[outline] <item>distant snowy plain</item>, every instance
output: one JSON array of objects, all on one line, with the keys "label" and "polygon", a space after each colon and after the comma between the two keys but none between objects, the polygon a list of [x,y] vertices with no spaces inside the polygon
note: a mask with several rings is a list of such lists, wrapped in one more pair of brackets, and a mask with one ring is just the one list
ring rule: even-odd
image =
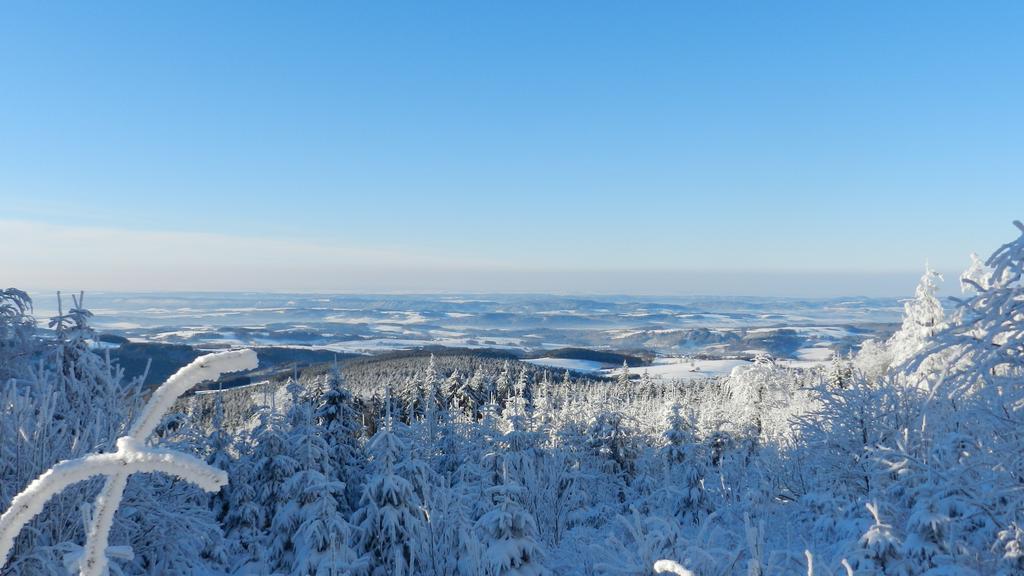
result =
[{"label": "distant snowy plain", "polygon": [[[762,352],[795,366],[817,365],[855,348],[866,338],[887,336],[895,327],[903,308],[899,299],[866,298],[812,299],[736,297],[663,297],[523,295],[353,295],[246,293],[90,293],[85,295],[100,330],[132,341],[188,345],[205,351],[240,346],[281,346],[359,354],[372,354],[437,346],[452,348],[494,349],[517,353],[536,365],[613,376],[622,366],[564,352],[566,348],[646,354],[646,369],[652,378],[691,379],[726,374]],[[48,318],[55,298],[35,293],[37,318]]]}]

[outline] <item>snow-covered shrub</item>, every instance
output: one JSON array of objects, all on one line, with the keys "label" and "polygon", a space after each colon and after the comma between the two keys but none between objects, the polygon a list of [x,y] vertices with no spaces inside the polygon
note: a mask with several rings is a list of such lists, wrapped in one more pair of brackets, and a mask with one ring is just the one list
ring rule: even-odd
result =
[{"label": "snow-covered shrub", "polygon": [[[43,510],[46,503],[69,486],[99,475],[106,476],[106,483],[97,498],[91,517],[87,538],[78,563],[81,573],[85,575],[100,575],[106,572],[108,539],[114,516],[120,506],[129,475],[141,472],[161,472],[177,476],[209,491],[217,490],[227,482],[226,474],[187,454],[146,446],[146,441],[177,397],[203,380],[216,379],[221,373],[256,368],[256,355],[252,351],[242,350],[209,355],[198,359],[175,374],[154,392],[127,435],[118,439],[116,451],[112,453],[94,454],[60,462],[41,475],[11,501],[9,508],[0,518],[0,559],[6,560],[14,544],[15,538],[24,526]],[[83,325],[77,318],[74,325],[76,330],[81,330]]]}]

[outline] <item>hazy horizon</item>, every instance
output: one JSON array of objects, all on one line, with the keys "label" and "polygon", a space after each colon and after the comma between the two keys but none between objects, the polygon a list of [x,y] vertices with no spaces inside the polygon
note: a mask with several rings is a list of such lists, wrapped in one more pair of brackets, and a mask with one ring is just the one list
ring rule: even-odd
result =
[{"label": "hazy horizon", "polygon": [[[922,271],[897,271],[885,273],[838,272],[834,273],[755,272],[633,271],[570,271],[558,273],[563,283],[585,280],[616,278],[631,286],[648,286],[644,289],[625,288],[600,291],[592,290],[548,289],[525,286],[520,288],[510,287],[507,281],[522,275],[522,271],[505,271],[504,283],[488,270],[474,271],[478,275],[487,275],[496,288],[474,287],[475,283],[462,278],[457,288],[446,288],[434,285],[419,289],[394,287],[272,288],[235,289],[229,288],[147,288],[129,289],[118,287],[87,286],[72,283],[56,286],[20,286],[35,298],[62,293],[68,297],[79,292],[119,295],[200,294],[340,295],[355,296],[395,295],[400,296],[517,296],[542,295],[578,297],[666,298],[784,298],[822,300],[850,297],[907,299],[911,297]],[[942,297],[960,295],[959,273],[953,274],[939,272],[946,278],[938,293]],[[399,278],[394,283],[406,286],[412,284]],[[660,277],[660,284],[650,281],[652,277]],[[794,288],[794,282],[805,282]],[[535,282],[539,276],[529,275]],[[669,286],[678,287],[674,292]]]},{"label": "hazy horizon", "polygon": [[[413,293],[507,293],[790,296],[799,297],[870,296],[909,297],[925,267],[925,258],[915,267],[888,270],[839,268],[795,269],[766,267],[681,269],[635,266],[525,266],[521,264],[448,258],[384,248],[350,248],[275,238],[233,236],[213,233],[161,233],[0,220],[3,230],[20,239],[17,250],[7,255],[5,269],[15,286],[46,290],[126,292],[176,292]],[[954,294],[960,289],[957,280],[970,261],[966,250],[959,268],[933,266],[947,277],[942,294]],[[994,246],[978,250],[986,255]]]}]

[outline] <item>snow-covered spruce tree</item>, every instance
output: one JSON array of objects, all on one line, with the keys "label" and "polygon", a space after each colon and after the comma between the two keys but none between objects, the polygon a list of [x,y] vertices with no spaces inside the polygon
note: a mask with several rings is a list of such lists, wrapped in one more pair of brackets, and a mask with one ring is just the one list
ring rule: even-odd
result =
[{"label": "snow-covered spruce tree", "polygon": [[883,378],[892,366],[893,356],[887,342],[870,339],[861,343],[860,347],[852,359],[853,370],[860,373],[867,381],[874,382]]},{"label": "snow-covered spruce tree", "polygon": [[422,511],[422,502],[416,493],[411,482],[399,474],[396,465],[407,457],[408,449],[395,431],[396,425],[388,409],[376,433],[368,443],[367,450],[370,456],[370,466],[359,508],[353,514],[353,524],[357,526],[360,536],[358,549],[366,558],[370,572],[375,576],[420,574],[426,567],[428,547],[426,543],[426,519]]},{"label": "snow-covered spruce tree", "polygon": [[649,401],[654,399],[658,393],[658,389],[650,375],[649,371],[645,368],[641,374],[640,381],[637,387],[636,397]]},{"label": "snow-covered spruce tree", "polygon": [[[433,421],[441,407],[447,405],[447,401],[444,397],[442,390],[443,383],[440,377],[436,364],[436,359],[432,353],[422,377],[423,395],[423,412],[425,420],[429,423]],[[429,417],[427,417],[429,411]]]},{"label": "snow-covered spruce tree", "polygon": [[362,427],[360,417],[351,394],[343,385],[340,371],[335,368],[323,376],[321,383],[322,391],[317,400],[314,416],[318,429],[328,448],[328,469],[332,470],[336,478],[346,485],[346,501],[342,503],[344,512],[352,510],[358,502],[362,490],[364,453],[360,438],[362,434]]},{"label": "snow-covered spruce tree", "polygon": [[850,560],[850,564],[857,574],[861,574],[877,576],[890,576],[906,574],[906,566],[901,557],[901,541],[893,532],[892,527],[881,520],[877,504],[870,503],[865,504],[875,521],[856,543],[855,549]]},{"label": "snow-covered spruce tree", "polygon": [[[432,493],[441,483],[437,470],[446,469],[448,457],[441,453],[442,446],[441,437],[442,426],[450,422],[448,411],[441,395],[441,383],[436,367],[435,359],[432,354],[424,375],[424,397],[422,418],[410,422],[410,426],[394,430],[395,435],[410,449],[406,457],[395,459],[398,474],[411,482],[414,491],[428,519],[433,501]],[[433,526],[428,522],[426,526],[428,539],[433,541],[435,537]]]},{"label": "snow-covered spruce tree", "polygon": [[512,380],[510,362],[506,360],[494,384],[494,396],[493,400],[497,402],[500,407],[510,393],[512,385]]},{"label": "snow-covered spruce tree", "polygon": [[542,383],[534,393],[535,402],[538,398],[545,409],[545,424],[540,423],[536,409],[530,410],[527,404],[525,380],[521,379],[514,387],[500,422],[502,434],[492,446],[490,466],[492,467],[491,486],[508,484],[525,487],[516,500],[535,521],[539,522],[537,535],[544,541],[553,542],[560,540],[569,523],[567,516],[583,499],[578,483],[579,465],[551,443],[546,431],[553,423],[553,414],[547,401],[548,395],[540,390],[546,386]]},{"label": "snow-covered spruce tree", "polygon": [[666,476],[664,484],[664,497],[670,512],[679,520],[698,524],[707,513],[709,505],[704,488],[705,464],[700,445],[694,436],[691,426],[681,412],[681,406],[674,402],[669,408],[666,415],[665,443],[662,452],[666,467]]},{"label": "snow-covered spruce tree", "polygon": [[500,456],[500,463],[516,482],[520,482],[534,463],[538,441],[537,435],[530,430],[530,417],[527,410],[527,401],[525,397],[526,387],[525,379],[521,378],[512,390],[501,418],[502,439],[498,449]]},{"label": "snow-covered spruce tree", "polygon": [[[327,457],[328,449],[322,438],[317,435],[313,425],[312,407],[302,388],[294,378],[285,386],[292,398],[282,429],[286,442],[290,464],[294,458],[294,471],[278,482],[276,478],[274,483],[278,489],[273,499],[274,511],[270,523],[265,560],[274,572],[290,573],[295,562],[296,548],[294,540],[298,526],[302,520],[300,510],[309,497],[308,491],[312,484],[324,484],[323,468],[330,463]],[[331,492],[334,483],[326,482],[324,497],[333,499],[335,495]],[[268,435],[268,439],[276,443],[276,438]],[[343,491],[343,484],[339,489]]]},{"label": "snow-covered spruce tree", "polygon": [[852,362],[834,353],[831,361],[831,365],[828,374],[828,385],[833,389],[842,389],[848,386],[853,376],[853,369]]},{"label": "snow-covered spruce tree", "polygon": [[545,376],[535,388],[533,396],[533,408],[530,414],[530,429],[537,433],[541,444],[548,445],[556,417],[555,407],[554,385],[546,373]]},{"label": "snow-covered spruce tree", "polygon": [[287,481],[285,488],[292,496],[287,521],[281,523],[280,528],[294,527],[294,532],[290,537],[293,554],[290,573],[297,576],[304,575],[330,576],[360,572],[365,569],[365,559],[359,558],[350,546],[353,536],[352,528],[340,510],[344,507],[345,485],[317,470],[305,468]]},{"label": "snow-covered spruce tree", "polygon": [[37,347],[35,340],[35,320],[32,316],[32,301],[26,292],[14,288],[0,289],[0,382],[4,382],[21,372],[23,367],[31,358]]},{"label": "snow-covered spruce tree", "polygon": [[521,397],[526,401],[531,395],[532,389],[531,391],[532,380],[525,365],[522,365],[518,373],[514,387],[510,394],[515,394]]},{"label": "snow-covered spruce tree", "polygon": [[[219,469],[231,471],[235,464],[235,459],[232,454],[235,442],[233,437],[224,428],[224,415],[222,394],[217,394],[214,406],[214,412],[212,420],[212,429],[205,443],[205,459],[207,463]],[[217,521],[222,522],[227,514],[229,505],[229,493],[234,487],[230,485],[210,497],[210,507]]]},{"label": "snow-covered spruce tree", "polygon": [[463,380],[457,369],[452,371],[447,378],[445,378],[441,386],[442,405],[447,406],[451,404],[455,396],[456,390],[458,390],[462,385]]},{"label": "snow-covered spruce tree", "polygon": [[526,576],[551,574],[544,564],[542,548],[536,540],[536,528],[534,520],[517,502],[516,498],[522,490],[520,486],[507,482],[489,489],[496,506],[477,521],[476,527],[482,541],[483,551],[483,574],[490,576]]},{"label": "snow-covered spruce tree", "polygon": [[391,397],[393,401],[397,403],[400,409],[394,412],[394,416],[408,423],[422,415],[424,400],[424,393],[423,382],[419,375],[414,375],[406,378],[398,388],[395,395]]},{"label": "snow-covered spruce tree", "polygon": [[630,388],[631,373],[627,360],[623,360],[623,364],[617,376],[617,383],[621,392],[627,392]]},{"label": "snow-covered spruce tree", "polygon": [[936,295],[938,288],[938,283],[942,281],[942,276],[927,265],[916,289],[914,298],[904,303],[904,318],[900,328],[887,343],[892,355],[892,364],[899,366],[920,352],[944,326],[944,310]]},{"label": "snow-covered spruce tree", "polygon": [[480,392],[484,385],[482,373],[478,368],[469,379],[460,378],[458,371],[453,372],[446,382],[446,395],[453,410],[472,416],[476,414],[481,401]]},{"label": "snow-covered spruce tree", "polygon": [[[362,567],[350,545],[353,531],[346,519],[349,508],[345,483],[337,477],[356,454],[350,451],[354,437],[328,435],[326,424],[335,424],[335,432],[341,432],[342,424],[332,417],[354,417],[353,412],[344,405],[344,396],[334,375],[316,382],[321,402],[330,394],[329,419],[320,418],[325,412],[313,407],[314,398],[303,390],[298,393],[288,413],[290,445],[299,464],[298,470],[283,485],[283,500],[271,524],[272,539],[270,549],[275,559],[277,570],[297,575],[312,574],[322,575],[345,574]],[[348,460],[344,463],[337,461],[339,453]],[[329,440],[338,440],[342,446],[332,446]],[[349,433],[355,422],[347,422]]]},{"label": "snow-covered spruce tree", "polygon": [[628,425],[626,417],[622,413],[609,409],[598,411],[588,424],[585,433],[585,446],[589,454],[583,461],[585,476],[589,477],[588,486],[584,489],[593,499],[591,511],[595,521],[602,522],[615,515],[625,511],[628,500],[628,488],[635,472],[636,450],[632,427]]},{"label": "snow-covered spruce tree", "polygon": [[964,293],[974,292],[976,286],[987,288],[989,280],[991,279],[991,269],[987,266],[986,261],[980,258],[977,253],[970,253],[971,263],[965,271],[960,275],[961,289]]},{"label": "snow-covered spruce tree", "polygon": [[475,418],[479,413],[480,406],[487,400],[492,385],[488,383],[485,373],[478,364],[474,369],[471,376],[464,384],[464,389],[456,392],[456,398],[452,400],[461,410],[465,411],[471,416]]},{"label": "snow-covered spruce tree", "polygon": [[[444,515],[445,529],[445,538],[455,541],[458,552],[456,560],[458,575],[479,574],[479,541],[473,529],[474,521],[489,508],[485,490],[491,485],[491,471],[484,466],[495,459],[484,457],[492,451],[492,443],[498,433],[463,415],[451,419],[452,429],[459,445],[452,459],[456,466],[454,471],[447,479],[447,489],[436,495],[431,516]],[[488,418],[492,423],[495,418]]]},{"label": "snow-covered spruce tree", "polygon": [[[904,313],[901,327],[887,340],[882,342],[872,339],[864,341],[855,355],[852,362],[853,368],[860,371],[870,382],[884,377],[885,373],[894,367],[900,367],[907,361],[914,357],[944,325],[944,310],[936,295],[939,283],[943,280],[942,276],[926,265],[925,271],[918,283],[914,297],[904,302]],[[837,357],[833,357],[834,364],[840,361]],[[832,375],[837,373],[833,368]]]},{"label": "snow-covered spruce tree", "polygon": [[264,529],[269,521],[267,512],[257,500],[257,490],[260,486],[256,463],[252,456],[254,450],[248,434],[244,434],[234,442],[241,456],[233,461],[228,473],[231,481],[226,492],[227,498],[226,509],[222,524],[227,543],[227,547],[232,559],[232,572],[240,572],[245,565],[259,562],[263,549]]},{"label": "snow-covered spruce tree", "polygon": [[460,461],[451,482],[452,489],[466,508],[466,515],[469,520],[474,521],[491,507],[487,500],[485,490],[501,481],[501,465],[495,451],[502,436],[498,428],[500,421],[496,414],[497,408],[496,404],[488,402],[481,406],[481,420],[469,422],[456,420],[455,424],[459,427],[459,433],[464,439],[459,454]]},{"label": "snow-covered spruce tree", "polygon": [[291,553],[279,538],[287,538],[288,534],[279,534],[274,531],[276,521],[279,526],[286,515],[294,509],[289,499],[285,484],[300,469],[300,464],[290,443],[288,421],[281,415],[266,407],[260,415],[260,422],[253,433],[253,458],[252,482],[255,486],[254,501],[261,517],[260,533],[258,543],[252,549],[257,555],[252,561],[265,563],[271,566],[277,566],[286,562],[285,555]]},{"label": "snow-covered spruce tree", "polygon": [[1024,234],[1024,223],[1014,222],[1022,234],[1015,240],[1000,247],[985,263],[991,272],[977,281],[965,277],[965,282],[974,288],[977,293],[968,299],[958,301],[959,305],[950,326],[936,333],[919,355],[909,362],[908,369],[918,369],[934,355],[949,350],[955,351],[947,361],[948,372],[942,385],[947,395],[966,398],[976,396],[995,403],[1013,414],[1023,408],[1024,388],[1020,384],[1024,371]]},{"label": "snow-covered spruce tree", "polygon": [[438,480],[445,478],[450,479],[457,470],[464,457],[463,450],[465,444],[466,432],[473,421],[471,415],[456,409],[443,408],[439,412],[437,419],[437,430],[435,456],[432,463],[433,472],[439,476]]}]

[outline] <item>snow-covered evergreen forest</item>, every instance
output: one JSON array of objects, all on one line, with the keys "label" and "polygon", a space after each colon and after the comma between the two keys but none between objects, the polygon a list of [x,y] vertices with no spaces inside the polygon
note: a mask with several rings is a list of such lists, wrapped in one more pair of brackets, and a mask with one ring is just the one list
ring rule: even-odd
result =
[{"label": "snow-covered evergreen forest", "polygon": [[766,355],[724,377],[680,382],[648,378],[641,370],[624,371],[614,380],[554,372],[516,361],[464,354],[413,357],[317,366],[286,380],[184,396],[159,423],[132,425],[156,414],[145,403],[171,403],[142,386],[142,374],[126,374],[94,340],[89,311],[77,297],[40,331],[27,293],[14,289],[0,291],[0,508],[6,509],[31,482],[59,462],[93,455],[124,454],[127,446],[166,455],[184,453],[228,474],[226,487],[197,486],[187,470],[167,475],[165,465],[125,477],[119,508],[99,493],[108,480],[96,475],[57,493],[17,535],[3,570],[4,575],[57,574],[83,569],[87,534],[101,514],[113,513],[105,555],[114,574],[477,575],[579,574],[642,575],[663,571],[698,575],[768,574],[1005,575],[1024,573],[1024,227],[1017,222],[1020,236],[971,266],[960,279],[966,293],[949,315],[936,297],[938,275],[928,270],[906,305],[902,327],[887,341],[868,341],[856,352],[821,368],[785,368]]}]

